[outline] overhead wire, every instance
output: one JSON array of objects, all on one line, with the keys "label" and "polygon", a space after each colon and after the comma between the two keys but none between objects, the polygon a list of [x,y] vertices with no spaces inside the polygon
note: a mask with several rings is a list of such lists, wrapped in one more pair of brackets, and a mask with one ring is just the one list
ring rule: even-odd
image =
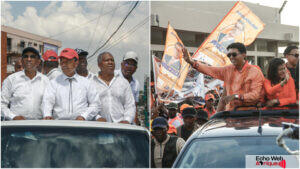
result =
[{"label": "overhead wire", "polygon": [[131,10],[130,10],[121,23],[117,28],[105,42],[103,45],[102,45],[97,49],[96,50],[92,55],[88,56],[88,58],[92,57],[102,48],[107,44],[110,40],[118,31],[122,26],[128,17],[136,7],[138,5],[139,1],[137,1]]},{"label": "overhead wire", "polygon": [[102,1],[101,13],[99,14],[97,22],[94,30],[90,41],[88,45],[87,50],[89,50],[90,46],[93,41],[95,32],[96,32],[98,25],[98,24],[102,17],[103,9],[105,4],[105,0],[103,3]]}]

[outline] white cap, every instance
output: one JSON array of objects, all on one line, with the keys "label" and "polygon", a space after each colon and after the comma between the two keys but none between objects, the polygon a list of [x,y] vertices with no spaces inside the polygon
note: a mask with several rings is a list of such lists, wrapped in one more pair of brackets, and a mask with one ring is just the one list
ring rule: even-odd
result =
[{"label": "white cap", "polygon": [[137,53],[136,53],[133,51],[128,51],[124,56],[123,61],[130,59],[132,59],[136,61],[138,64],[138,57]]}]

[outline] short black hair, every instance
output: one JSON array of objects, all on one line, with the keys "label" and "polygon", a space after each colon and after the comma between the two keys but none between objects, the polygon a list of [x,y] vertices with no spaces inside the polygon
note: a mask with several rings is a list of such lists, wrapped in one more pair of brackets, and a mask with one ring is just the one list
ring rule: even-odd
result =
[{"label": "short black hair", "polygon": [[296,46],[287,46],[286,49],[285,48],[283,55],[284,53],[284,56],[288,54],[294,49],[300,49]]},{"label": "short black hair", "polygon": [[246,55],[246,48],[244,44],[239,42],[235,42],[237,43],[233,43],[228,46],[227,49],[228,50],[233,48],[238,49],[238,50],[241,54],[245,53]]},{"label": "short black hair", "polygon": [[272,84],[276,84],[280,82],[281,79],[280,78],[278,74],[278,68],[279,66],[284,64],[285,63],[283,59],[279,58],[275,58],[270,61],[267,73],[267,77],[271,82]]}]

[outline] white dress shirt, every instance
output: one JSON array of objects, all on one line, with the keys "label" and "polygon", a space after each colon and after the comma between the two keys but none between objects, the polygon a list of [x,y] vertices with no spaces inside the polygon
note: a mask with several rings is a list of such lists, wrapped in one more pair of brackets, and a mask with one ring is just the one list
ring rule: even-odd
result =
[{"label": "white dress shirt", "polygon": [[[101,112],[105,114],[104,118],[109,122],[119,122],[123,120],[130,122],[128,123],[132,123],[135,116],[136,110],[134,98],[129,84],[128,81],[123,78],[119,73],[115,73],[115,75],[108,86],[102,79],[101,79],[97,76],[93,76],[93,81],[96,86],[98,91],[100,91],[101,108]],[[101,116],[102,115],[97,115],[96,119],[100,118]]]},{"label": "white dress shirt", "polygon": [[[133,77],[132,78],[132,82],[131,80],[130,85],[134,98],[136,103],[139,102],[139,94],[140,86],[138,81]],[[123,75],[121,71],[122,70],[115,71],[118,73],[125,79],[128,81]]]},{"label": "white dress shirt", "polygon": [[61,74],[62,74],[61,70],[59,68],[56,68],[52,69],[52,70],[48,72],[47,76],[49,79],[50,80],[54,79]]},{"label": "white dress shirt", "polygon": [[44,117],[50,116],[56,119],[63,120],[75,120],[78,116],[82,116],[87,120],[92,120],[96,116],[100,109],[100,105],[99,92],[97,92],[95,86],[91,85],[93,81],[91,81],[86,78],[76,74],[72,77],[71,90],[70,89],[70,84],[69,77],[62,73],[56,78],[50,81],[50,84],[46,88],[43,100],[42,108]]},{"label": "white dress shirt", "polygon": [[[1,101],[1,114],[7,119],[11,120],[17,116],[23,116],[27,119],[42,119],[41,105],[44,91],[46,87],[49,83],[49,79],[44,75],[38,72],[37,72],[36,76],[32,79],[26,76],[24,71],[20,71],[15,73],[14,73],[7,77],[4,81],[2,86]],[[10,103],[10,109],[8,106]]]}]

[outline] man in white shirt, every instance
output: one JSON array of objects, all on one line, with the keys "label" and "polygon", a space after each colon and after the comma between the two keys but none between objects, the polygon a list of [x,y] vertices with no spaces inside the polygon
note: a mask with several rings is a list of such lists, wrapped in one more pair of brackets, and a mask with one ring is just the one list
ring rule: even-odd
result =
[{"label": "man in white shirt", "polygon": [[22,53],[22,57],[21,61],[24,67],[24,70],[15,73],[7,77],[4,81],[2,86],[1,101],[1,114],[5,119],[12,120],[39,119],[42,119],[42,115],[41,106],[45,86],[49,84],[48,78],[37,71],[37,68],[40,63],[40,55],[38,51],[31,47],[29,47],[24,49]]},{"label": "man in white shirt", "polygon": [[122,123],[132,123],[134,119],[136,111],[135,103],[133,95],[128,81],[123,78],[119,73],[114,73],[115,65],[113,56],[107,52],[103,52],[98,57],[98,65],[101,71],[100,71],[98,76],[94,76],[93,79],[98,91],[100,91],[101,107],[101,112],[106,112],[105,116],[101,116],[97,115],[96,118],[97,121],[104,121]]},{"label": "man in white shirt", "polygon": [[44,53],[43,58],[44,62],[43,66],[44,74],[51,80],[55,78],[61,74],[61,72],[58,68],[59,63],[58,62],[59,58],[55,51],[52,50],[48,50]]},{"label": "man in white shirt", "polygon": [[63,73],[56,78],[52,80],[45,90],[42,107],[43,109],[43,115],[44,119],[49,120],[53,119],[66,120],[92,120],[96,116],[100,109],[100,105],[99,92],[97,92],[95,87],[91,83],[88,79],[78,75],[75,71],[78,64],[78,55],[76,51],[70,48],[66,48],[61,52],[60,57],[60,65]]},{"label": "man in white shirt", "polygon": [[87,66],[88,64],[87,60],[88,52],[81,49],[76,48],[75,50],[77,53],[79,57],[79,61],[78,65],[76,69],[76,73],[81,76],[85,77],[89,79],[93,79],[91,78],[95,75],[94,74],[87,70]]}]

